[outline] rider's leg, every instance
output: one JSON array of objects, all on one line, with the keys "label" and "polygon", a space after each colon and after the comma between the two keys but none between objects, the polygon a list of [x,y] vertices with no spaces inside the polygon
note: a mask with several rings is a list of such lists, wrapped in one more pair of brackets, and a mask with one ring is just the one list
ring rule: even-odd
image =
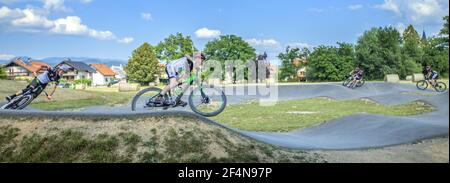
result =
[{"label": "rider's leg", "polygon": [[433,74],[431,80],[432,86],[435,87],[437,82],[438,76],[437,74]]},{"label": "rider's leg", "polygon": [[165,95],[172,89],[178,85],[178,82],[176,78],[172,77],[170,77],[169,80],[169,84],[165,86],[158,96],[157,98],[156,96],[155,103],[161,104],[165,104],[166,103],[166,99],[164,98],[164,94]]},{"label": "rider's leg", "polygon": [[182,82],[185,81],[186,81],[189,76],[189,75],[185,73],[186,74],[184,74],[178,79],[178,83],[182,83],[181,88],[182,89],[182,93],[178,96],[177,97],[176,99],[177,105],[183,106],[183,107],[187,105],[187,102],[182,101],[181,98],[182,98],[184,93],[189,89],[190,85],[190,83],[186,82]]},{"label": "rider's leg", "polygon": [[33,79],[29,85],[24,89],[15,93],[15,94],[8,96],[6,98],[7,101],[10,101],[19,95],[20,95],[28,91],[28,90],[36,88],[39,83],[38,82],[36,79]]},{"label": "rider's leg", "polygon": [[175,77],[173,77],[169,79],[169,84],[164,87],[160,94],[162,96],[163,96],[169,92],[169,91],[177,86],[178,86],[179,82],[178,81]]}]

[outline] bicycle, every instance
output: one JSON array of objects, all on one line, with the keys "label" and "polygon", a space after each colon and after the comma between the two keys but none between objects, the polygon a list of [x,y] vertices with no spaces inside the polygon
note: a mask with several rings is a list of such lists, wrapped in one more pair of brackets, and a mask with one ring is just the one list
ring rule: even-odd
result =
[{"label": "bicycle", "polygon": [[[362,77],[360,80],[356,81],[354,81],[354,78],[356,77],[352,76],[348,76],[346,80],[343,81],[343,86],[350,87],[348,88],[362,87],[365,83],[365,81]],[[350,83],[352,84],[350,85],[349,85]],[[350,82],[354,82],[352,83]]]},{"label": "bicycle", "polygon": [[[203,82],[200,81],[200,84],[190,92],[188,103],[192,111],[202,116],[209,117],[216,116],[223,112],[225,108],[227,103],[227,99],[225,93],[221,90],[213,88],[204,87]],[[178,102],[183,96],[181,87],[181,83],[174,89],[174,95],[172,95],[172,91],[169,91],[164,97],[166,102],[162,104],[155,102],[155,100],[158,96],[162,90],[161,88],[151,87],[143,90],[134,96],[131,107],[132,111],[151,110],[155,110],[159,109],[166,110],[169,108],[174,108],[179,107]],[[197,76],[191,76],[186,79],[184,83],[189,83],[191,84],[199,80]]]},{"label": "bicycle", "polygon": [[27,88],[27,90],[21,94],[12,99],[7,103],[1,107],[0,108],[0,109],[5,110],[21,110],[27,107],[34,99],[38,97],[41,92],[44,92],[47,97],[48,95],[44,90],[44,89],[40,84],[38,87],[34,88]]},{"label": "bicycle", "polygon": [[416,85],[418,89],[422,90],[426,90],[429,86],[430,85],[438,92],[445,92],[447,89],[447,85],[443,82],[438,82],[436,81],[434,85],[431,83],[431,79],[430,78],[426,78],[423,80],[418,81]]}]

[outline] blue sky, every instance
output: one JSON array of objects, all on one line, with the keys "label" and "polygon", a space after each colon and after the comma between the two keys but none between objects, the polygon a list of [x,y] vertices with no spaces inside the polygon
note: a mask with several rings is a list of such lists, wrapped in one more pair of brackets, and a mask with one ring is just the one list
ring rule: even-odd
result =
[{"label": "blue sky", "polygon": [[260,52],[267,50],[270,58],[276,62],[276,55],[288,45],[303,47],[311,47],[323,44],[332,45],[339,41],[354,43],[363,32],[375,26],[393,26],[401,30],[409,24],[413,24],[420,33],[424,28],[429,35],[436,34],[442,26],[442,16],[448,14],[449,4],[447,0],[339,0],[334,1],[326,0],[218,0],[211,1],[197,0],[134,0],[122,1],[100,0],[0,0],[0,59],[24,55],[36,58],[59,56],[64,57],[86,57],[126,59],[131,55],[131,51],[144,42],[148,42],[154,45],[169,35],[178,32],[192,36],[197,48],[202,49],[207,42],[220,35],[233,34],[239,35],[254,46]]}]

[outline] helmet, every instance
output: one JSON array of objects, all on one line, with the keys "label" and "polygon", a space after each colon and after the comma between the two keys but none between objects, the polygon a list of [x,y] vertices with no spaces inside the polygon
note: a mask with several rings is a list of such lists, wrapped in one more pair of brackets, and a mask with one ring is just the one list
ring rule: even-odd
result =
[{"label": "helmet", "polygon": [[201,58],[202,60],[206,60],[206,57],[204,53],[197,53],[199,54],[195,55],[195,58]]},{"label": "helmet", "polygon": [[199,54],[201,55],[202,60],[206,60],[206,55],[203,53]]}]

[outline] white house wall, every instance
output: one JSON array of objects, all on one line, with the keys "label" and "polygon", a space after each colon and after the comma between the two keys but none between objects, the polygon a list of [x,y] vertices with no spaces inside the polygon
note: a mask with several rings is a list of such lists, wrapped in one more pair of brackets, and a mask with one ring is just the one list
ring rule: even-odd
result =
[{"label": "white house wall", "polygon": [[92,79],[92,74],[87,72],[82,71],[78,71],[78,73],[75,78],[76,80],[81,79]]},{"label": "white house wall", "polygon": [[101,85],[105,85],[106,84],[105,82],[105,78],[101,73],[97,72],[93,74],[93,79],[92,84],[95,86]]}]

